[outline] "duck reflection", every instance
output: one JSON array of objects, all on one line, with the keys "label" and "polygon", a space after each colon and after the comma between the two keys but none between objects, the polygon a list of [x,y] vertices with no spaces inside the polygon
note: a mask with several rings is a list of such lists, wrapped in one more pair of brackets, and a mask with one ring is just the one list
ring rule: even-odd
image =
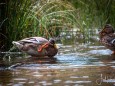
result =
[{"label": "duck reflection", "polygon": [[27,64],[29,62],[33,63],[42,64],[56,64],[57,62],[57,58],[53,57],[49,57],[45,56],[47,57],[38,57],[40,58],[36,57],[31,57],[27,60]]}]

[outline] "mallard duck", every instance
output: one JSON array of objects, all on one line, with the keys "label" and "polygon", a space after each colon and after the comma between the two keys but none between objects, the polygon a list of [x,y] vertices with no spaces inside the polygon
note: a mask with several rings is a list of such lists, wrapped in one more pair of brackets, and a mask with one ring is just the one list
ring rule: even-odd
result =
[{"label": "mallard duck", "polygon": [[54,39],[50,39],[49,41],[46,39],[42,37],[29,37],[31,38],[26,38],[18,41],[14,41],[12,42],[13,44],[14,45],[20,50],[23,52],[24,52],[32,56],[38,56],[36,57],[41,56],[47,56],[51,57],[56,55],[58,51],[57,46],[56,48],[55,40]]},{"label": "mallard duck", "polygon": [[113,25],[107,24],[106,24],[102,30],[102,32],[101,30],[99,34],[100,36],[100,42],[107,48],[113,51],[113,54],[115,54],[115,33],[113,32],[115,32],[112,26]]}]

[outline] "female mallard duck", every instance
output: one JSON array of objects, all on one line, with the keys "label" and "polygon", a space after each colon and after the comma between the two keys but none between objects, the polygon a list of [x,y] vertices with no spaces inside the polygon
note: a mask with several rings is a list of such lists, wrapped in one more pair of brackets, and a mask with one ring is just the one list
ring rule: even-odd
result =
[{"label": "female mallard duck", "polygon": [[112,53],[115,54],[115,33],[113,32],[115,32],[113,28],[110,24],[106,24],[102,30],[99,34],[100,36],[100,40],[103,45],[114,52]]},{"label": "female mallard duck", "polygon": [[29,37],[31,38],[26,38],[19,41],[14,41],[12,42],[17,48],[23,52],[25,52],[30,55],[33,56],[47,56],[51,57],[56,55],[58,51],[58,50],[55,43],[54,39],[50,39],[49,42],[47,39],[40,37]]}]

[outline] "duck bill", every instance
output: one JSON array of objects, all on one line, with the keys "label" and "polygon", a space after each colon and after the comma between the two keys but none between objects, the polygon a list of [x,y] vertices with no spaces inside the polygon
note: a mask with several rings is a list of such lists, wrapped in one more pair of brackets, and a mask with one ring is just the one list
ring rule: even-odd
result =
[{"label": "duck bill", "polygon": [[56,44],[54,44],[54,48],[58,49],[56,48],[58,48]]}]

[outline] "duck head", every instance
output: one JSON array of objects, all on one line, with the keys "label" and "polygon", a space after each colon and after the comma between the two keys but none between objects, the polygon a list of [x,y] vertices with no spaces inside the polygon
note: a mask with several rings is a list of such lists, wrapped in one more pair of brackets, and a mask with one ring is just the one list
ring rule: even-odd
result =
[{"label": "duck head", "polygon": [[55,43],[55,41],[52,37],[49,41],[50,43],[54,45]]},{"label": "duck head", "polygon": [[101,38],[106,35],[113,33],[114,33],[114,29],[113,29],[112,25],[108,24],[106,24],[102,30],[103,31],[100,31],[99,35],[100,33],[100,38]]},{"label": "duck head", "polygon": [[57,47],[55,43],[55,41],[52,37],[49,41],[51,45],[55,47],[56,49]]}]

